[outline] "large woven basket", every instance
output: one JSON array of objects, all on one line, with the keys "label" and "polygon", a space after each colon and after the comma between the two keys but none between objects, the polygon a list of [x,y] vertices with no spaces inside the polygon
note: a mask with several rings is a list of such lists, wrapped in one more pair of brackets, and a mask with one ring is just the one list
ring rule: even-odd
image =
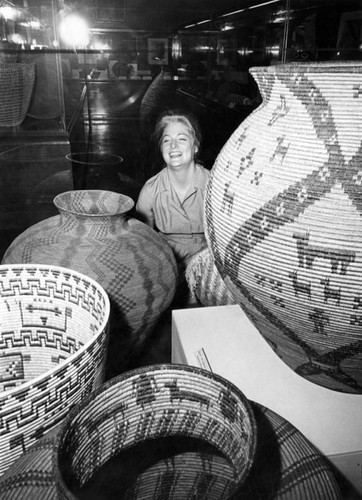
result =
[{"label": "large woven basket", "polygon": [[250,72],[258,83],[263,99],[262,104],[239,125],[222,148],[213,167],[205,195],[205,234],[217,267],[226,285],[261,333],[282,360],[299,375],[314,383],[335,391],[362,394],[362,205],[361,201],[362,127],[362,61],[327,61],[250,68]]},{"label": "large woven basket", "polygon": [[[153,365],[128,372],[111,380],[91,395],[73,410],[63,425],[54,453],[59,499],[91,498],[85,493],[100,487],[97,483],[97,473],[103,469],[112,466],[117,472],[113,491],[107,498],[167,499],[181,499],[205,498],[209,500],[227,498],[243,484],[252,465],[256,447],[256,424],[250,404],[243,394],[232,384],[221,377],[197,368],[181,365]],[[117,459],[127,455],[127,450],[132,450],[132,457],[138,448],[140,452],[139,460],[129,465],[130,471],[117,469]],[[154,460],[148,461],[152,450]]]},{"label": "large woven basket", "polygon": [[35,76],[35,65],[30,63],[16,63],[0,65],[0,127],[10,127],[20,125],[25,119],[29,106],[34,84]]},{"label": "large woven basket", "polygon": [[61,421],[71,407],[103,382],[104,364],[110,307],[108,296],[101,286],[83,274],[60,267],[44,265],[20,265],[0,265],[0,475],[43,434]]},{"label": "large woven basket", "polygon": [[[236,498],[244,500],[326,500],[359,499],[358,493],[353,491],[353,486],[345,483],[343,487],[343,497],[330,465],[325,457],[289,422],[269,409],[251,402],[257,425],[257,449],[251,470]],[[49,432],[21,456],[0,479],[1,500],[59,500],[57,490],[55,476],[55,464],[53,458],[53,450],[58,439],[62,424]],[[120,480],[120,468],[109,471],[92,491],[91,495],[81,497],[94,500],[121,498],[120,496],[107,496],[109,486]],[[160,478],[167,479],[174,470],[177,475],[179,458],[171,456],[160,463],[156,463],[142,474],[144,484],[146,475],[151,473],[154,467],[163,468],[162,472],[158,472]],[[205,495],[198,498],[208,500],[209,489],[213,488],[212,475],[209,483],[205,483]],[[134,495],[134,500],[143,498],[141,488],[138,495]],[[158,498],[168,500],[167,491]]]}]

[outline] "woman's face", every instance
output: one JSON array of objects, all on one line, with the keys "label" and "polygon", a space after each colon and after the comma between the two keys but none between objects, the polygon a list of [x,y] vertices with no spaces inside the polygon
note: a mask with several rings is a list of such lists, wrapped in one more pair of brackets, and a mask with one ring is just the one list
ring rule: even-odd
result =
[{"label": "woman's face", "polygon": [[194,156],[197,151],[197,148],[194,143],[194,139],[186,125],[180,122],[171,122],[165,127],[161,141],[161,151],[166,165],[174,168],[190,165],[194,160]]}]

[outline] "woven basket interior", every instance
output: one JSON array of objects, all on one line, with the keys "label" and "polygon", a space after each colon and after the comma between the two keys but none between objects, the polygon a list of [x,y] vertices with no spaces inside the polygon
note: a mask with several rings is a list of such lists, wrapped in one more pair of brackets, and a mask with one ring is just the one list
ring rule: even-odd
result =
[{"label": "woven basket interior", "polygon": [[55,369],[70,356],[74,354],[91,340],[104,322],[106,311],[103,298],[95,288],[84,280],[71,278],[72,273],[67,274],[46,268],[42,272],[35,268],[17,266],[11,269],[6,266],[0,266],[0,306],[1,328],[0,355],[0,393],[20,386],[25,382],[37,378],[49,370]]},{"label": "woven basket interior", "polygon": [[177,365],[154,365],[140,370],[135,370],[115,379],[102,390],[97,392],[68,419],[64,427],[56,455],[60,469],[61,478],[71,489],[84,487],[106,463],[128,449],[158,439],[162,441],[169,438],[190,440],[200,444],[177,454],[162,458],[143,470],[126,493],[126,498],[158,498],[161,491],[168,491],[167,498],[198,498],[194,496],[208,485],[214,485],[207,498],[214,499],[225,498],[245,480],[251,465],[255,449],[255,422],[248,401],[232,384],[203,370]]},{"label": "woven basket interior", "polygon": [[70,408],[102,383],[104,378],[104,361],[107,344],[110,304],[105,290],[93,280],[82,274],[62,267],[32,264],[0,265],[0,402],[2,431],[0,435],[0,474],[4,472],[15,460],[46,432],[62,420]]}]

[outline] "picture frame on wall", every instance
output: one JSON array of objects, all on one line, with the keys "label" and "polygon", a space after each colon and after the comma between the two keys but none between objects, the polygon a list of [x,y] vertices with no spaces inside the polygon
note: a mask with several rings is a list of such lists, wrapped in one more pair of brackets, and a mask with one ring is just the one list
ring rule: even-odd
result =
[{"label": "picture frame on wall", "polygon": [[148,64],[153,65],[168,65],[168,38],[148,38]]}]

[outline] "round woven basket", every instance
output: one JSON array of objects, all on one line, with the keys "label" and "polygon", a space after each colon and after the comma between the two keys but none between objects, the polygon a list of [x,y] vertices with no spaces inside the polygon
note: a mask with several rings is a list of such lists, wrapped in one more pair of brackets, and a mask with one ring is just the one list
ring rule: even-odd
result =
[{"label": "round woven basket", "polygon": [[251,68],[250,72],[258,83],[263,99],[262,104],[240,124],[223,147],[213,167],[205,197],[205,233],[217,267],[226,285],[280,358],[298,374],[310,381],[333,390],[362,394],[362,301],[361,297],[362,275],[362,205],[361,200],[362,164],[362,96],[361,92],[362,62],[348,62],[300,63]]},{"label": "round woven basket", "polygon": [[[346,483],[341,492],[330,464],[327,460],[292,424],[276,413],[251,401],[257,427],[257,445],[256,452],[250,472],[241,489],[236,494],[236,499],[251,500],[328,500],[355,499],[359,498],[358,493],[353,491],[352,485]],[[0,479],[1,500],[22,500],[26,499],[47,500],[58,500],[55,473],[55,462],[53,458],[53,451],[61,430],[61,424],[49,432],[18,459]],[[120,469],[109,470],[92,490],[90,495],[81,497],[89,500],[105,500],[109,489],[120,479]],[[143,476],[152,472],[153,467],[164,467],[162,473],[165,480],[178,470],[179,456],[171,456],[160,463],[155,463]],[[214,487],[211,480],[208,488],[204,489],[206,495],[198,497],[208,500],[209,489]],[[140,495],[134,494],[132,500],[149,500],[148,496],[141,496],[141,490]],[[159,498],[168,499],[167,490]],[[112,500],[123,496],[107,496]],[[204,461],[207,467],[210,462]]]},{"label": "round woven basket", "polygon": [[[256,447],[256,423],[250,404],[243,394],[232,384],[221,377],[197,368],[181,365],[153,365],[128,372],[112,380],[96,391],[74,409],[63,424],[54,453],[56,479],[60,499],[73,499],[97,488],[97,474],[112,463],[117,483],[109,498],[121,498],[155,499],[160,498],[175,499],[208,498],[209,500],[227,498],[244,483],[252,465]],[[117,457],[121,457],[136,446],[141,450],[137,464],[138,474],[130,480],[135,471],[117,469]],[[150,450],[154,450],[153,459],[147,463]]]},{"label": "round woven basket", "polygon": [[35,76],[35,65],[31,63],[12,63],[0,65],[0,126],[5,127],[10,127],[20,125],[25,119],[29,106],[34,84]]},{"label": "round woven basket", "polygon": [[0,265],[0,323],[1,327],[0,348],[0,475],[39,438],[61,421],[71,407],[104,381],[104,361],[108,331],[108,322],[110,307],[108,296],[100,285],[83,274],[61,267],[31,264]]},{"label": "round woven basket", "polygon": [[13,241],[5,253],[2,260],[3,264],[28,263],[56,264],[82,273],[96,280],[107,292],[111,302],[110,333],[107,368],[107,378],[111,378],[125,371],[146,347],[146,343],[162,314],[169,306],[174,296],[177,282],[177,264],[171,248],[163,237],[153,229],[130,215],[134,202],[129,196],[104,190],[75,190],[62,193],[55,197],[54,202],[59,211],[58,215],[41,221],[28,228]]}]

